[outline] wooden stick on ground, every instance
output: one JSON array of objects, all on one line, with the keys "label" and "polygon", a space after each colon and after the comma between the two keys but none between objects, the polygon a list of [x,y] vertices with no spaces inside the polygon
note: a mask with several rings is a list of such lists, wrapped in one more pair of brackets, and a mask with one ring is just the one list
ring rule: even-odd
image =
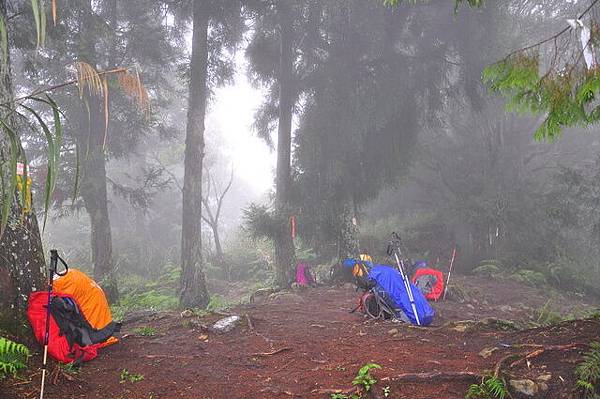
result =
[{"label": "wooden stick on ground", "polygon": [[268,356],[277,354],[285,351],[292,350],[292,348],[288,347],[284,347],[270,352],[265,352],[253,353],[249,356]]},{"label": "wooden stick on ground", "polygon": [[249,314],[246,313],[245,316],[247,321],[247,325],[248,325],[250,331],[253,331],[254,329],[254,327],[251,319]]}]

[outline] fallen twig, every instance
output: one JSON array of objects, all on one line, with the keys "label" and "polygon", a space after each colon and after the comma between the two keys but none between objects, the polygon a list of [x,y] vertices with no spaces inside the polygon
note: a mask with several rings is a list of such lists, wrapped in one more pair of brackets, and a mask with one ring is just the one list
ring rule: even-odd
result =
[{"label": "fallen twig", "polygon": [[525,355],[523,358],[516,360],[509,365],[509,369],[523,362],[541,355],[547,351],[554,351],[567,350],[574,349],[581,346],[584,346],[584,344],[573,343],[575,344],[561,345],[556,345],[545,347],[541,347]]},{"label": "fallen twig", "polygon": [[285,351],[292,350],[292,348],[288,347],[284,347],[270,352],[264,352],[252,353],[251,356],[269,356],[277,354]]},{"label": "fallen twig", "polygon": [[289,391],[276,389],[272,387],[266,387],[259,391],[259,392],[264,393],[268,392],[277,395],[283,394],[294,397],[300,395],[293,394],[293,393]]},{"label": "fallen twig", "polygon": [[187,356],[169,355],[155,354],[151,354],[149,355],[145,355],[146,358],[151,358],[149,359],[158,358],[165,358],[182,359],[186,359],[190,360],[196,358],[193,356]]},{"label": "fallen twig", "polygon": [[350,395],[354,394],[358,391],[358,387],[352,387],[354,388],[346,389],[347,390],[330,388],[320,389],[312,389],[311,393],[319,395],[325,395],[340,394],[349,396]]}]

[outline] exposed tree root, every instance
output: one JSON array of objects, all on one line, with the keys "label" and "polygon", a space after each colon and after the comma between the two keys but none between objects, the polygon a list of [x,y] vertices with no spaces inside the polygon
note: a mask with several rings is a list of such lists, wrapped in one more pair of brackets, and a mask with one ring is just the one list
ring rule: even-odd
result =
[{"label": "exposed tree root", "polygon": [[393,377],[383,378],[380,381],[387,381],[403,383],[406,382],[417,382],[433,380],[473,380],[482,379],[482,374],[473,372],[463,371],[457,371],[441,372],[435,371],[437,372],[413,373],[404,373]]}]

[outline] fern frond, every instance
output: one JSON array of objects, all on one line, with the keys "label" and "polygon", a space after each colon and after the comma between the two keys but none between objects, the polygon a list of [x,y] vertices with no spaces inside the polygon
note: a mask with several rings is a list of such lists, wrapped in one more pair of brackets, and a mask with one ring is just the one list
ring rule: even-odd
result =
[{"label": "fern frond", "polygon": [[25,345],[16,343],[0,336],[0,378],[4,377],[7,375],[15,375],[19,369],[25,368],[27,360],[30,354],[29,350]]},{"label": "fern frond", "polygon": [[583,355],[583,362],[576,367],[575,372],[578,378],[576,385],[581,391],[582,389],[585,398],[593,398],[597,397],[596,392],[596,385],[600,380],[600,342],[592,342],[590,345],[590,350]]}]

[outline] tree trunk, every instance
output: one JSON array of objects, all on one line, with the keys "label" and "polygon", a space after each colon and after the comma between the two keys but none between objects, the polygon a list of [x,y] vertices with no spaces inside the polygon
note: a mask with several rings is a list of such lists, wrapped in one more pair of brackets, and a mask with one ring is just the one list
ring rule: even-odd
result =
[{"label": "tree trunk", "polygon": [[96,116],[101,116],[101,109],[92,106],[98,100],[90,97],[89,101],[92,124],[89,137],[80,137],[78,146],[81,152],[81,181],[80,192],[84,202],[86,210],[90,218],[91,228],[91,235],[90,240],[91,244],[92,260],[94,268],[94,278],[102,287],[110,302],[118,301],[118,290],[113,268],[111,230],[108,212],[108,206],[106,180],[106,162],[102,142],[104,134],[102,130],[103,121]]},{"label": "tree trunk", "polygon": [[[35,213],[32,207],[28,213],[24,213],[15,193],[14,201],[6,228],[0,240],[0,328],[18,331],[18,326],[23,325],[19,321],[23,317],[28,297],[31,292],[43,288],[43,271],[45,267],[45,262],[40,234]],[[0,62],[0,104],[10,101],[13,97],[10,56]],[[8,171],[10,148],[7,134],[1,129],[0,134],[0,172],[5,183],[12,171]],[[0,117],[10,125],[16,127],[14,118],[8,116],[7,108],[0,108]],[[0,0],[0,17],[6,21],[6,7],[5,0]]]},{"label": "tree trunk", "polygon": [[202,267],[201,238],[202,192],[202,165],[204,153],[204,123],[207,97],[208,29],[209,16],[202,0],[194,0],[193,9],[193,30],[187,119],[184,174],[182,222],[182,230],[180,298],[180,304],[185,307],[206,307],[209,301],[209,297]]},{"label": "tree trunk", "polygon": [[223,270],[224,276],[227,281],[231,281],[231,271],[229,265],[225,260],[223,251],[218,230],[218,222],[213,226],[212,224],[211,227],[213,234],[215,245],[215,258],[217,262],[217,266]]},{"label": "tree trunk", "polygon": [[[82,105],[81,126],[80,133],[77,138],[81,162],[81,178],[80,193],[91,222],[91,248],[94,271],[94,278],[102,287],[110,302],[116,302],[118,298],[118,288],[113,266],[111,230],[108,209],[105,148],[106,136],[103,105],[102,99],[94,95],[87,95],[87,102],[89,109]],[[95,46],[94,17],[91,2],[87,1],[84,5],[86,11],[87,21],[82,21],[81,27],[83,31],[82,38],[82,47],[83,51],[80,55],[81,60],[97,69],[97,56]],[[116,7],[116,1],[111,4]]]},{"label": "tree trunk", "polygon": [[293,77],[293,63],[292,50],[293,34],[289,5],[285,2],[280,2],[278,6],[280,21],[280,55],[279,78],[279,108],[276,181],[276,203],[277,213],[281,216],[282,230],[279,236],[275,241],[275,259],[277,271],[277,284],[281,287],[285,287],[291,284],[293,276],[293,266],[295,258],[295,250],[288,226],[290,214],[291,178],[291,145],[292,117],[294,98]]},{"label": "tree trunk", "polygon": [[347,257],[354,258],[358,256],[360,252],[358,236],[358,227],[352,222],[355,217],[355,212],[351,211],[351,207],[347,205],[343,207],[339,217],[339,224],[340,228],[339,243],[338,247],[339,251],[338,255],[340,259],[349,258]]}]

